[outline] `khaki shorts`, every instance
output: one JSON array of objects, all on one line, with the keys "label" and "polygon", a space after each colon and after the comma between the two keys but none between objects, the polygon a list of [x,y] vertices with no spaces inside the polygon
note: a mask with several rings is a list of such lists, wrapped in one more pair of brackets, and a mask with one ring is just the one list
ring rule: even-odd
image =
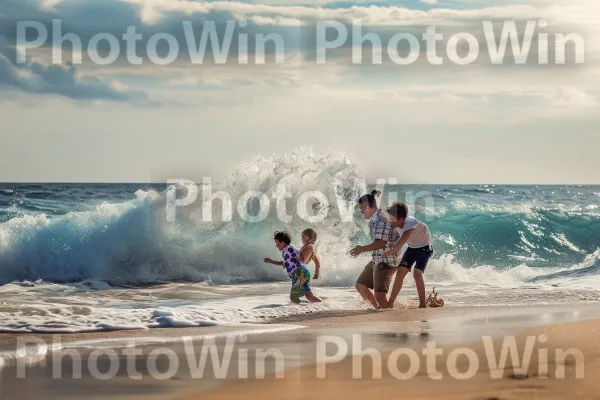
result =
[{"label": "khaki shorts", "polygon": [[374,267],[374,263],[370,262],[364,269],[358,278],[356,283],[362,284],[378,293],[382,292],[387,293],[393,276],[397,270],[397,268],[385,263],[379,263],[375,269]]}]

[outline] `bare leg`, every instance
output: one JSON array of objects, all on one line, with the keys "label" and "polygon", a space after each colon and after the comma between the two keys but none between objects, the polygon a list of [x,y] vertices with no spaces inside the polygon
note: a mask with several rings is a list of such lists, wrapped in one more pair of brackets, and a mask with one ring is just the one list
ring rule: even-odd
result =
[{"label": "bare leg", "polygon": [[416,268],[415,267],[414,276],[414,277],[419,297],[420,304],[419,305],[420,308],[425,308],[426,306],[426,300],[425,295],[426,297],[425,289],[424,280],[422,271]]},{"label": "bare leg", "polygon": [[293,303],[300,304],[301,302],[301,301],[296,295],[292,294],[290,294],[290,299]]},{"label": "bare leg", "polygon": [[379,308],[378,302],[377,301],[373,293],[368,287],[363,284],[359,283],[356,283],[355,287],[356,289],[363,298],[371,303],[375,308]]},{"label": "bare leg", "polygon": [[388,308],[387,293],[388,292],[375,292],[375,298],[379,306],[379,308]]},{"label": "bare leg", "polygon": [[322,301],[319,297],[315,296],[312,292],[307,292],[306,291],[305,296],[310,302],[322,302]]},{"label": "bare leg", "polygon": [[393,308],[396,299],[402,287],[404,278],[410,271],[409,269],[401,266],[398,269],[394,283],[392,289],[388,305],[389,308]]}]

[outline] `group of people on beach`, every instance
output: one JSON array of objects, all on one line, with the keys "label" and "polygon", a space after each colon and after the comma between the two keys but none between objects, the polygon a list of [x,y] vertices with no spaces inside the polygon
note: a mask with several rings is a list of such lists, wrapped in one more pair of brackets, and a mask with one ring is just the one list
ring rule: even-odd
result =
[{"label": "group of people on beach", "polygon": [[[367,252],[371,252],[371,260],[364,268],[357,280],[355,286],[360,295],[378,309],[392,308],[401,289],[406,276],[415,266],[414,277],[418,293],[420,309],[426,307],[426,295],[423,275],[429,260],[433,253],[430,231],[427,225],[416,218],[408,216],[408,208],[405,203],[395,202],[385,212],[377,207],[377,198],[382,193],[376,190],[361,197],[357,203],[364,218],[369,220],[370,244],[354,247],[349,253],[355,257]],[[291,236],[286,232],[275,232],[274,237],[275,245],[282,255],[281,262],[265,257],[264,262],[283,267],[292,281],[290,296],[291,302],[300,303],[302,296],[311,302],[323,301],[313,293],[310,286],[311,275],[307,265],[312,261],[315,265],[314,279],[318,279],[320,272],[320,262],[315,249],[317,232],[310,228],[302,232],[302,246],[299,251],[291,243]],[[389,299],[387,297],[394,274],[396,275]],[[400,258],[400,252],[404,245],[408,246]]]}]

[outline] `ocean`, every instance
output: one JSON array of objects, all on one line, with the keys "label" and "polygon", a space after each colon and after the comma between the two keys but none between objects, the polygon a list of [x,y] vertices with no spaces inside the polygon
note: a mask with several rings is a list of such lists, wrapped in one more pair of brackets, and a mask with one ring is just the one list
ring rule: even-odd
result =
[{"label": "ocean", "polygon": [[[382,188],[382,207],[396,199],[409,203],[410,213],[428,224],[432,233],[435,253],[424,275],[428,292],[435,286],[448,307],[467,306],[566,304],[600,301],[600,186],[420,185],[379,185],[366,183],[357,167],[346,157],[288,156],[258,157],[237,167],[226,180],[211,185],[212,194],[219,191],[232,198],[232,217],[229,221],[218,199],[209,214],[203,214],[202,186],[196,202],[177,208],[175,220],[168,220],[168,184],[64,184],[0,183],[0,332],[83,332],[105,330],[271,322],[278,317],[332,311],[364,310],[368,308],[353,289],[354,284],[369,255],[353,258],[347,254],[355,244],[367,244],[367,223],[353,206],[359,195],[375,186]],[[319,232],[317,247],[322,266],[320,279],[312,281],[314,293],[325,298],[324,303],[294,305],[289,302],[289,281],[283,269],[263,263],[263,257],[278,258],[272,239],[274,230],[288,230],[298,246],[301,230],[310,226]],[[400,307],[416,305],[416,291],[410,275],[400,295]],[[289,191],[283,202],[275,201],[277,191],[283,187]],[[247,192],[253,193],[246,209],[238,206]],[[268,208],[260,205],[257,193],[270,200]],[[288,216],[281,212],[284,203]]]}]

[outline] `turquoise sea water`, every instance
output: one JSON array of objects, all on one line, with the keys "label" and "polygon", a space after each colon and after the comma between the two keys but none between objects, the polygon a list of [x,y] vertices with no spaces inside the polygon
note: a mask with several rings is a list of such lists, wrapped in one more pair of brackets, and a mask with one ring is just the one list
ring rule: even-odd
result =
[{"label": "turquoise sea water", "polygon": [[[192,193],[188,190],[167,191],[167,184],[0,184],[0,301],[1,331],[73,331],[164,326],[191,326],[228,322],[264,322],[280,316],[326,310],[359,310],[367,308],[352,287],[370,256],[354,258],[347,253],[355,244],[366,244],[368,224],[356,209],[356,199],[374,187],[365,183],[358,168],[344,156],[261,156],[236,168],[225,181],[198,188],[196,201],[177,207],[172,220],[167,205]],[[406,201],[412,214],[429,224],[436,251],[425,272],[427,291],[436,286],[448,305],[563,304],[600,301],[600,186],[420,185],[390,185],[377,187],[383,191],[380,201],[382,208],[394,200]],[[321,278],[312,282],[314,292],[328,299],[320,305],[290,306],[288,277],[280,268],[263,263],[263,257],[279,257],[272,240],[273,231],[287,229],[298,246],[301,231],[310,226],[318,231],[317,250],[322,263]],[[415,303],[414,282],[408,277],[400,297],[400,307]],[[208,201],[209,195],[219,192],[220,200]]]}]

